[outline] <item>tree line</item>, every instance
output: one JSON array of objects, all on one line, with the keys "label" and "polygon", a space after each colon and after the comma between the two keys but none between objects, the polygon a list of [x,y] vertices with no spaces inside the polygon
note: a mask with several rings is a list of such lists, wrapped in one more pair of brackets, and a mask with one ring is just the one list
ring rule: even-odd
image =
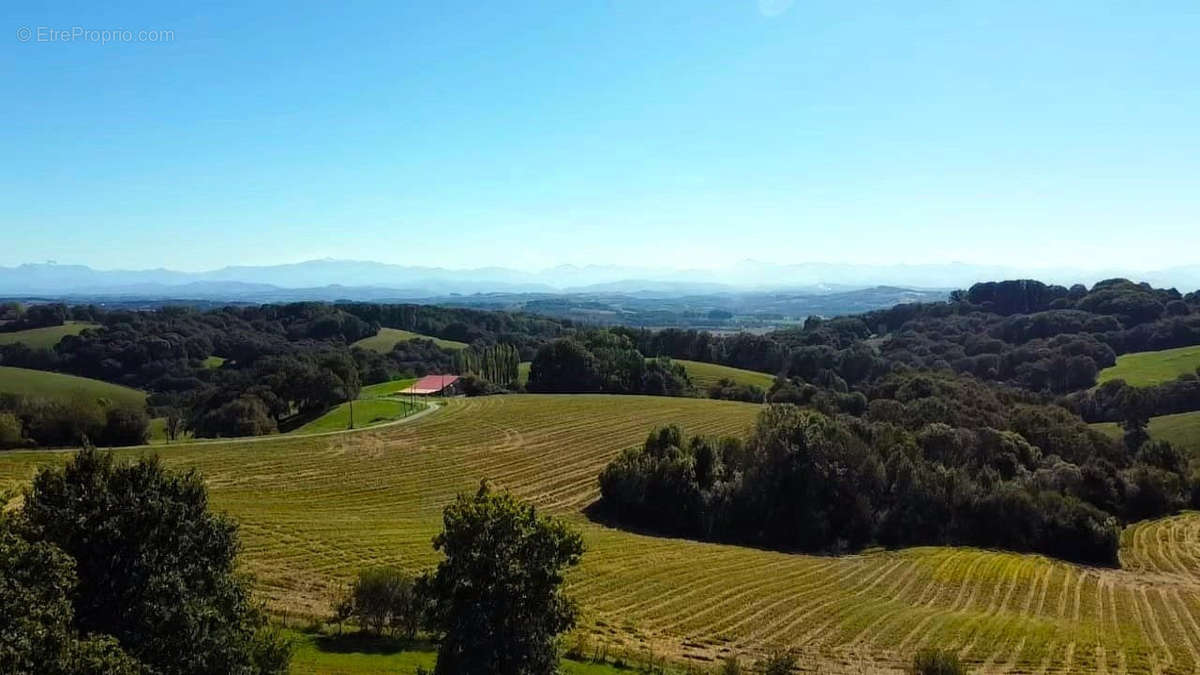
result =
[{"label": "tree line", "polygon": [[[570,323],[526,314],[414,305],[300,302],[291,304],[219,307],[203,311],[174,305],[146,311],[54,304],[6,305],[0,330],[59,324],[66,320],[97,322],[99,326],[62,339],[53,349],[40,349],[17,343],[0,346],[0,365],[64,372],[149,391],[149,415],[167,419],[169,436],[187,431],[197,436],[221,437],[263,434],[294,426],[327,408],[352,398],[363,385],[432,373],[473,373],[471,393],[493,393],[517,387],[519,365],[548,340],[575,330]],[[386,354],[350,346],[356,341],[377,334],[382,325],[470,343],[472,351],[461,357],[425,338],[399,342]],[[20,411],[24,418],[22,443],[46,444],[48,435],[27,432],[47,425],[32,422],[29,404]],[[85,434],[81,432],[65,434],[76,445]],[[214,368],[212,357],[220,357],[224,364]],[[91,442],[106,442],[89,432]]]},{"label": "tree line", "polygon": [[[432,372],[462,373],[467,393],[484,394],[518,390],[519,363],[531,360],[528,391],[567,393],[595,392],[681,396],[702,395],[748,401],[816,401],[849,412],[862,403],[854,394],[903,369],[947,371],[1056,398],[1091,421],[1129,417],[1115,409],[1113,391],[1089,394],[1099,371],[1125,352],[1200,344],[1200,296],[1116,279],[1068,288],[1027,280],[982,283],[952,294],[947,302],[900,305],[855,316],[807,320],[804,325],[763,335],[741,334],[720,336],[694,330],[598,329],[531,314],[413,305],[299,303],[195,310],[170,306],[147,312],[57,306],[44,312],[102,325],[62,340],[53,350],[33,349],[19,343],[0,347],[0,364],[71,373],[149,390],[150,415],[180,421],[176,426],[206,437],[270,433],[344,400],[361,385]],[[777,375],[781,379],[769,393],[725,384],[698,392],[674,358],[728,365]],[[348,346],[374,333],[383,325],[471,343],[469,351],[457,354],[426,340],[401,341],[386,355]],[[1157,414],[1199,409],[1192,385],[1183,381],[1160,386],[1152,392]],[[208,367],[210,355],[226,360],[221,368]]]},{"label": "tree line", "polygon": [[30,329],[63,325],[70,315],[69,307],[61,303],[43,303],[28,305],[16,302],[2,302],[0,306],[0,333],[13,332]]},{"label": "tree line", "polygon": [[353,303],[337,303],[333,307],[374,325],[405,330],[435,337],[476,345],[508,344],[516,347],[520,355],[519,361],[531,360],[537,349],[547,341],[576,332],[577,326],[573,321],[520,312],[494,311],[432,305],[404,304]]},{"label": "tree line", "polygon": [[9,449],[40,446],[49,447],[75,445],[86,439],[100,446],[118,446],[146,444],[149,434],[149,418],[144,408],[118,404],[107,400],[77,395],[60,400],[0,392],[0,449]]},{"label": "tree line", "polygon": [[1097,564],[1115,565],[1122,523],[1164,515],[1193,503],[1198,484],[1179,451],[1168,443],[1149,439],[1143,427],[1131,426],[1123,442],[1112,441],[1060,406],[1039,403],[1028,393],[955,377],[912,372],[890,375],[868,389],[866,405],[851,413],[837,406],[774,404],[764,409],[749,439],[690,437],[674,426],[654,431],[642,446],[626,450],[600,473],[601,511],[621,522],[682,536],[800,551],[844,552],[875,544],[890,546],[956,544],[1039,552],[1066,559]]},{"label": "tree line", "polygon": [[[0,364],[68,373],[107,381],[149,391],[149,409],[138,416],[165,417],[170,438],[186,431],[205,437],[257,435],[275,431],[355,397],[363,384],[452,369],[453,353],[424,340],[401,343],[387,355],[350,347],[353,342],[377,333],[379,326],[321,302],[247,307],[228,307],[203,311],[171,306],[151,311],[111,311],[88,306],[68,308],[67,314],[71,319],[94,321],[101,325],[64,338],[52,349],[35,349],[21,343],[0,346]],[[115,443],[114,434],[97,430],[95,404],[24,401],[3,408],[20,422],[20,444],[77,445],[84,438],[105,445]],[[55,422],[66,418],[65,407],[78,419],[73,424]],[[0,430],[16,427],[8,417],[0,421]],[[129,417],[124,409],[101,414]],[[119,444],[145,442],[126,436]],[[213,356],[224,361],[214,368]]]},{"label": "tree line", "polygon": [[507,388],[515,388],[519,385],[520,354],[518,349],[510,344],[503,343],[494,345],[481,347],[469,347],[455,353],[455,369],[458,374],[474,374],[486,381]]},{"label": "tree line", "polygon": [[598,393],[685,396],[695,392],[683,366],[666,357],[648,360],[636,347],[626,329],[595,329],[549,342],[540,348],[531,364],[527,391],[545,393]]},{"label": "tree line", "polygon": [[1099,370],[1114,364],[1117,354],[1200,344],[1200,295],[1115,279],[1099,282],[1089,289],[1079,285],[1068,288],[1027,280],[982,283],[952,294],[948,302],[903,304],[858,315],[830,319],[810,318],[802,327],[782,330],[760,336],[745,334],[718,336],[695,330],[629,331],[638,348],[646,354],[709,362],[810,380],[825,369],[853,384],[858,380],[885,375],[900,364],[919,368],[953,371],[1046,393],[1062,393],[1092,387]]},{"label": "tree line", "polygon": [[1185,373],[1172,380],[1151,386],[1134,387],[1119,379],[1107,381],[1094,389],[1074,393],[1065,399],[1064,403],[1077,412],[1088,422],[1116,422],[1200,410],[1200,366],[1195,373]]}]

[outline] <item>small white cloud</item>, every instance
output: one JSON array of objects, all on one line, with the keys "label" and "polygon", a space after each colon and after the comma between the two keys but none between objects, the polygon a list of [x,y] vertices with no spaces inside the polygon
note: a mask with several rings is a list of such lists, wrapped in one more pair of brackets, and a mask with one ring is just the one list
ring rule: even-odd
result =
[{"label": "small white cloud", "polygon": [[793,5],[795,0],[757,0],[760,13],[766,17],[773,17],[778,16],[788,11]]}]

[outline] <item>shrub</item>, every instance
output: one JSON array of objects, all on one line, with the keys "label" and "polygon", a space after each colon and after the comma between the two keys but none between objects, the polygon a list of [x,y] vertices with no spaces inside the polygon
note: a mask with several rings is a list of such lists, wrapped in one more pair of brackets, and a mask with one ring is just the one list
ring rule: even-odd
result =
[{"label": "shrub", "polygon": [[102,436],[106,421],[104,410],[96,401],[83,396],[77,396],[67,401],[50,401],[38,399],[25,399],[22,403],[20,414],[25,420],[25,433],[40,446],[77,446],[87,439],[98,439]]},{"label": "shrub", "polygon": [[707,389],[708,398],[760,403],[767,397],[765,391],[760,387],[753,385],[740,385],[728,378],[721,378]]},{"label": "shrub", "polygon": [[733,655],[728,655],[722,662],[717,671],[718,675],[741,675],[743,671],[741,664],[738,658]]},{"label": "shrub", "polygon": [[22,425],[20,419],[11,413],[7,412],[0,412],[0,449],[4,449],[20,447],[23,443]]},{"label": "shrub", "polygon": [[424,604],[413,577],[397,567],[380,567],[361,571],[350,592],[351,614],[361,626],[377,635],[382,635],[386,630],[393,635],[402,634],[412,640],[420,628],[424,618]]},{"label": "shrub", "polygon": [[481,377],[469,373],[461,377],[459,381],[463,394],[469,397],[478,396],[483,396],[504,393],[505,389]]},{"label": "shrub", "polygon": [[967,671],[956,653],[946,650],[929,648],[921,650],[915,655],[911,671],[915,675],[964,675]]},{"label": "shrub", "polygon": [[277,426],[267,407],[259,397],[250,395],[244,395],[213,410],[202,414],[193,422],[192,427],[197,437],[233,437],[263,435],[277,431]]},{"label": "shrub", "polygon": [[142,445],[147,442],[149,435],[149,416],[142,410],[124,407],[115,407],[106,410],[106,423],[98,444],[108,446],[119,446]]},{"label": "shrub", "polygon": [[780,649],[773,652],[755,662],[754,666],[755,670],[763,675],[787,675],[796,671],[798,663],[798,656],[794,650],[784,650]]}]

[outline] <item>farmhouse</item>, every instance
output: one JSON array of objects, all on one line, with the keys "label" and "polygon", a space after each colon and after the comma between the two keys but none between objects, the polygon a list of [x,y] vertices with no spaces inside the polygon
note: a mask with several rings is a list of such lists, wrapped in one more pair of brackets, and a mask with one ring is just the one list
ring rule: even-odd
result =
[{"label": "farmhouse", "polygon": [[431,374],[421,378],[409,387],[399,392],[400,394],[431,395],[453,396],[459,393],[458,375]]}]

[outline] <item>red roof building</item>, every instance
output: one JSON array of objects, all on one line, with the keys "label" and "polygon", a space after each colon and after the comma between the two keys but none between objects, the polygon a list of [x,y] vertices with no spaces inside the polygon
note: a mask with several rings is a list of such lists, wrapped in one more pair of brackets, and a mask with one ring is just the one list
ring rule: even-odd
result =
[{"label": "red roof building", "polygon": [[460,377],[456,375],[444,375],[436,374],[423,377],[407,388],[398,393],[403,394],[430,395],[451,395],[457,392],[456,384]]}]

